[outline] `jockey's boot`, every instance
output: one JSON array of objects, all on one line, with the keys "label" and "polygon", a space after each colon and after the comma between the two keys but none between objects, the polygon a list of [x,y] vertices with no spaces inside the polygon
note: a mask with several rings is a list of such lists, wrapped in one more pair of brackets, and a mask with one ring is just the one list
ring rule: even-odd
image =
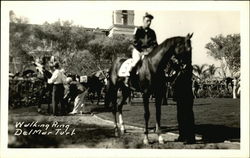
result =
[{"label": "jockey's boot", "polygon": [[[130,87],[130,82],[129,84],[130,80],[129,82],[129,76],[126,76],[124,80],[124,83],[126,87]],[[129,70],[129,73],[131,77],[131,72],[134,66],[131,66]]]},{"label": "jockey's boot", "polygon": [[134,91],[136,90],[136,88],[132,86],[132,84],[128,75],[127,77],[125,77],[124,81],[124,85]]},{"label": "jockey's boot", "polygon": [[129,87],[129,76],[126,76],[124,80],[124,83],[126,87]]}]

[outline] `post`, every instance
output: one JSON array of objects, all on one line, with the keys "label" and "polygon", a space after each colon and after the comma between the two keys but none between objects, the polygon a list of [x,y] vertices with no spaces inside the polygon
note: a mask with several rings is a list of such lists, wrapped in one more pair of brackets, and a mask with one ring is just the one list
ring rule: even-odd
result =
[{"label": "post", "polygon": [[237,99],[236,90],[237,85],[237,81],[235,77],[233,80],[233,99]]}]

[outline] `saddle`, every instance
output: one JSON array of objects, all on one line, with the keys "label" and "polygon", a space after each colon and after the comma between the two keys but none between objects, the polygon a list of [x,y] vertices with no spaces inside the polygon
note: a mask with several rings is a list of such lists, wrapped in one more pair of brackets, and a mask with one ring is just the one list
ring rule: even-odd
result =
[{"label": "saddle", "polygon": [[130,83],[128,83],[131,90],[136,91],[134,90],[139,90],[140,88],[139,81],[138,70],[141,66],[142,64],[142,60],[139,60],[135,66],[131,69],[132,65],[132,58],[127,59],[125,62],[123,62],[119,70],[118,71],[118,76],[121,77],[129,77],[128,82]]},{"label": "saddle", "polygon": [[133,60],[132,58],[128,58],[125,62],[123,62],[118,72],[118,76],[121,77],[126,77],[130,76],[130,69],[131,71],[135,69],[136,69],[137,71],[140,66],[142,62],[142,61],[146,55],[150,54],[149,53],[145,54],[142,53],[141,59],[139,60],[133,68],[134,69],[131,69],[132,67]]},{"label": "saddle", "polygon": [[130,71],[132,67],[132,64],[133,60],[134,59],[130,58],[128,59],[124,62],[122,64],[118,72],[118,76],[121,77],[126,77],[130,76]]}]

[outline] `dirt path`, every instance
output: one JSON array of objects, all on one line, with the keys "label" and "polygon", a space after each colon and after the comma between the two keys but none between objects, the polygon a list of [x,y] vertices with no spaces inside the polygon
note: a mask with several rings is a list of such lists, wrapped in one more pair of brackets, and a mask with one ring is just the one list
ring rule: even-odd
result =
[{"label": "dirt path", "polygon": [[[157,135],[151,130],[149,135],[150,143],[149,145],[143,145],[142,141],[143,139],[143,129],[138,127],[126,125],[126,134],[118,138],[114,137],[113,123],[110,121],[102,119],[96,115],[85,114],[81,115],[65,116],[48,116],[37,113],[35,107],[28,107],[19,109],[11,110],[9,114],[9,147],[40,147],[44,148],[51,147],[58,147],[62,148],[66,147],[73,148],[144,148],[155,149],[153,148],[162,149],[184,149],[182,148],[191,149],[240,149],[240,144],[236,142],[205,143],[200,140],[200,137],[195,138],[198,140],[197,144],[189,145],[185,145],[180,142],[173,142],[179,135],[169,132],[163,133],[163,137],[166,141],[164,145],[158,144],[157,139]],[[75,135],[27,135],[29,136],[21,135],[15,136],[16,127],[16,123],[22,121],[26,123],[30,123],[36,121],[41,124],[49,124],[48,132],[55,130],[51,125],[56,123],[64,125],[69,125],[69,130],[74,130]],[[29,128],[22,128],[22,130],[29,130],[33,127]]]},{"label": "dirt path", "polygon": [[[169,143],[175,144],[180,147],[181,146],[183,146],[185,148],[197,148],[197,146],[208,148],[212,148],[215,147],[227,149],[227,148],[234,149],[239,149],[240,145],[240,143],[236,142],[224,141],[226,142],[220,143],[209,143],[205,145],[201,143],[202,138],[198,136],[196,136],[196,141],[197,139],[198,144],[190,145],[183,145],[182,143],[178,142],[174,142],[175,139],[178,138],[178,134],[177,134],[170,132],[165,132],[167,133],[163,133],[162,135],[166,144],[171,144]],[[143,129],[143,128],[127,125],[126,126],[126,134],[141,133],[142,133]],[[113,122],[108,120],[105,120],[101,118],[96,115],[92,115],[95,116],[91,118],[94,122],[99,123],[113,125]],[[156,143],[157,139],[157,135],[155,134],[154,134],[153,130],[151,130],[149,136],[150,141],[151,139],[151,145],[147,146],[153,147],[154,145],[152,144]],[[142,141],[142,136],[141,139]]]}]

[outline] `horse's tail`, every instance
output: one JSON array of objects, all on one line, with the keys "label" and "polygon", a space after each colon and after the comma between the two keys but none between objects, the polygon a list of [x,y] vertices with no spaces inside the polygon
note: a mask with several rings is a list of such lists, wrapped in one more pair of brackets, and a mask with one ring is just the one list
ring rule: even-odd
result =
[{"label": "horse's tail", "polygon": [[119,63],[119,59],[116,59],[113,63],[111,67],[108,72],[107,84],[106,86],[105,101],[104,99],[105,103],[105,107],[110,107],[110,103],[111,103],[113,97],[112,97],[115,92],[115,88],[116,82],[118,76],[117,75],[117,63]]},{"label": "horse's tail", "polygon": [[117,81],[114,81],[114,76],[112,79],[112,75],[115,75],[110,71],[112,71],[112,67],[109,72],[109,77],[107,79],[106,87],[105,100],[104,98],[105,103],[105,107],[109,108],[110,106],[110,102],[111,104],[115,91],[115,82]]},{"label": "horse's tail", "polygon": [[104,102],[105,107],[108,108],[110,107],[111,99],[111,95],[112,97],[111,93],[112,95],[111,91],[110,78],[109,78],[107,82],[105,95]]}]

